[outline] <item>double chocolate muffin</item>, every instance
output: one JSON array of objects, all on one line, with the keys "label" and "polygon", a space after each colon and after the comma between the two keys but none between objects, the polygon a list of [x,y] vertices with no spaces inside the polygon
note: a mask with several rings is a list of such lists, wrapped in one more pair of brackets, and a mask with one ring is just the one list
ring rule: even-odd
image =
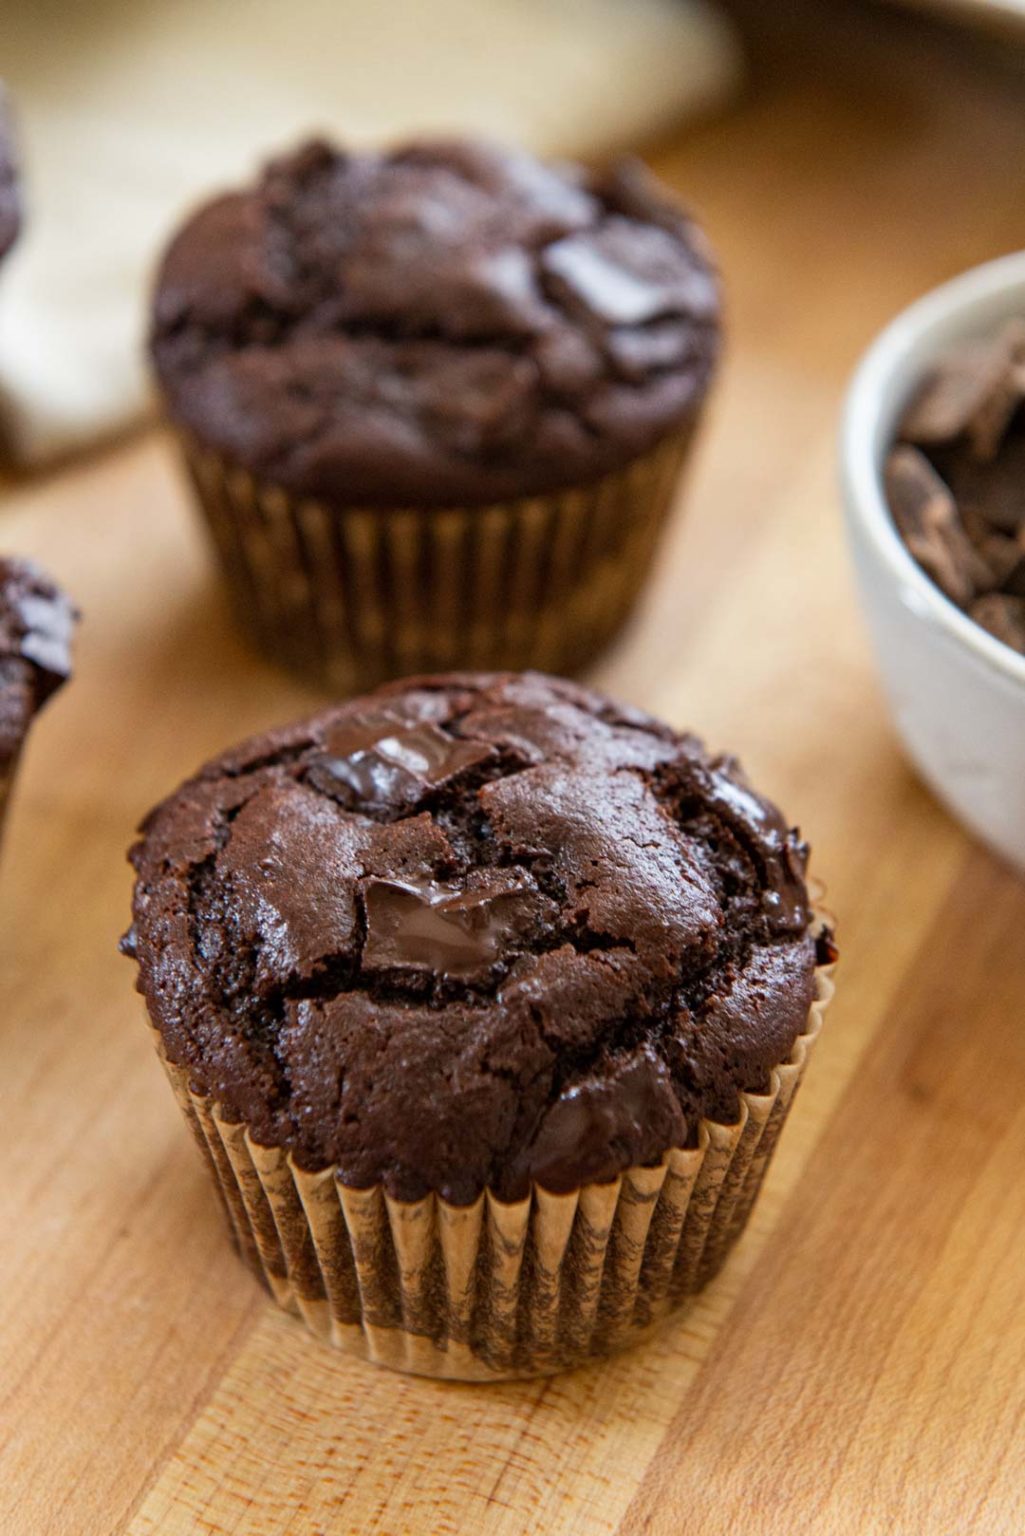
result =
[{"label": "double chocolate muffin", "polygon": [[[746,1215],[805,1055],[828,941],[816,939],[805,879],[807,850],[776,809],[750,788],[733,759],[709,756],[697,740],[573,685],[537,675],[450,675],[395,684],[218,757],[152,813],[131,856],[137,872],[133,926],[125,940],[174,1084],[218,1176],[242,1250],[282,1299],[324,1332],[426,1339],[435,1353],[413,1367],[457,1375],[547,1369],[614,1345],[714,1273]],[[415,1263],[403,1249],[404,1217],[428,1202],[435,1238]],[[558,1323],[545,1311],[559,1291],[573,1315]],[[510,1279],[509,1242],[520,1256]]]},{"label": "double chocolate muffin", "polygon": [[21,225],[21,200],[13,126],[6,89],[0,81],[0,261],[6,255],[18,236]]},{"label": "double chocolate muffin", "polygon": [[255,187],[221,197],[196,213],[173,242],[159,271],[152,334],[152,356],[172,421],[178,426],[240,613],[273,655],[343,686],[406,668],[449,663],[576,666],[620,625],[639,587],[713,373],[719,340],[719,291],[704,239],[687,217],[631,162],[598,174],[471,142],[445,141],[357,155],[314,142],[269,166]]},{"label": "double chocolate muffin", "polygon": [[71,667],[70,647],[77,614],[68,597],[36,566],[28,560],[0,557],[0,828],[21,750],[35,715],[56,690],[69,678]]}]

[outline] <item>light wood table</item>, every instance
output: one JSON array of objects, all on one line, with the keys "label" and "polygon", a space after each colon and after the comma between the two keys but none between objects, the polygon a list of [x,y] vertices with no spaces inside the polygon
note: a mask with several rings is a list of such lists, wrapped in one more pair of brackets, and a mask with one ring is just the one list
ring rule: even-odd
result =
[{"label": "light wood table", "polygon": [[902,18],[837,10],[826,51],[807,51],[801,28],[764,42],[762,81],[739,112],[656,154],[657,167],[700,208],[720,252],[730,291],[730,356],[690,495],[635,627],[594,673],[597,683],[735,750],[805,828],[842,925],[838,998],[750,1229],[725,1271],[686,1318],[620,1360],[548,1382],[473,1389],[408,1380],[329,1353],[273,1309],[230,1252],[215,1200],[155,1060],[117,939],[128,918],[129,876],[123,855],[139,816],[205,756],[237,736],[302,711],[316,699],[253,657],[231,629],[166,443],[156,434],[3,496],[1,542],[40,556],[73,586],[85,611],[77,679],[37,726],[13,810],[0,883],[0,1233],[0,1526],[5,1536],[228,1535],[655,1533],[1019,1533],[1025,1523],[1025,887],[966,839],[904,765],[886,718],[851,587],[834,482],[834,433],[844,378],[873,331],[915,293],[972,262],[1025,243],[1025,89]]}]

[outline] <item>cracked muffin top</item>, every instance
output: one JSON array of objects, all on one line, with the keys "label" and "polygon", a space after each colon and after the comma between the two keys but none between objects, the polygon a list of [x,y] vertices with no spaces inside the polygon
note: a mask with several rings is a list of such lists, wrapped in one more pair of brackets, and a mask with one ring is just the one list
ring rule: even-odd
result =
[{"label": "cracked muffin top", "polygon": [[734,759],[708,756],[699,741],[574,685],[536,674],[454,675],[403,681],[252,741],[212,761],[148,816],[131,857],[138,875],[125,951],[138,959],[140,987],[169,1058],[262,1144],[286,1146],[307,1169],[336,1165],[346,1184],[382,1183],[392,1196],[411,1201],[432,1190],[455,1203],[471,1202],[486,1185],[506,1199],[522,1198],[534,1180],[556,1191],[607,1178],[694,1139],[701,1117],[735,1122],[740,1090],[763,1090],[806,1023],[818,959],[805,880],[806,848],[774,807],[750,789]]},{"label": "cracked muffin top", "polygon": [[0,81],[0,259],[4,256],[14,243],[19,233],[21,224],[21,199],[12,125],[6,89]]},{"label": "cracked muffin top", "polygon": [[707,388],[718,346],[718,287],[701,233],[634,162],[598,174],[469,141],[418,143],[386,153],[345,153],[317,141],[269,165],[254,188],[220,197],[197,212],[174,239],[159,274],[150,347],[171,415],[204,445],[295,493],[372,505],[476,504],[583,483],[627,462],[693,416]]},{"label": "cracked muffin top", "polygon": [[50,696],[69,678],[71,669],[70,647],[78,614],[69,599],[41,569],[29,560],[0,556],[0,771],[6,770],[17,755],[34,716]]}]

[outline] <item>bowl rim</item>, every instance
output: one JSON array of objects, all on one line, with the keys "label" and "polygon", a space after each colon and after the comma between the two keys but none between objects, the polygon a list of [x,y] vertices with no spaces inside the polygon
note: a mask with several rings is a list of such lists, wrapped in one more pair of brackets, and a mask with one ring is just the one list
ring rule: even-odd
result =
[{"label": "bowl rim", "polygon": [[[1025,658],[991,635],[948,599],[914,560],[900,537],[887,502],[883,485],[880,445],[892,441],[893,419],[883,410],[890,382],[903,368],[909,355],[927,348],[930,334],[946,330],[953,317],[969,318],[980,309],[993,319],[999,314],[999,297],[1007,297],[1009,315],[1016,304],[1025,314],[1025,251],[1018,251],[974,267],[925,294],[897,315],[876,337],[859,361],[846,392],[840,434],[842,479],[848,519],[859,523],[878,560],[906,594],[906,601],[924,623],[970,652],[983,666],[1025,690]],[[942,351],[944,342],[938,339],[936,351]]]}]

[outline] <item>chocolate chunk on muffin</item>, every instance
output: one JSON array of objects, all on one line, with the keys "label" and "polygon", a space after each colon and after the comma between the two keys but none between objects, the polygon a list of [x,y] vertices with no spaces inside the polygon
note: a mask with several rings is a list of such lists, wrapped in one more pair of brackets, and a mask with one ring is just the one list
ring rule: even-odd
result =
[{"label": "chocolate chunk on muffin", "polygon": [[735,1121],[742,1091],[761,1091],[804,1027],[813,996],[816,958],[805,877],[806,848],[774,808],[749,788],[733,759],[709,757],[697,741],[570,685],[537,676],[452,677],[405,682],[250,743],[212,762],[152,814],[132,855],[137,872],[133,945],[144,995],[169,1057],[261,1143],[286,1146],[306,1169],[336,1165],[343,1180],[414,1201],[430,1191],[464,1204],[488,1187],[505,1199],[520,1199],[535,1181],[557,1191],[604,1179],[694,1140],[702,1118]]},{"label": "chocolate chunk on muffin", "polygon": [[77,612],[67,596],[35,565],[27,560],[0,556],[0,814],[1,818],[20,754],[33,719],[43,705],[71,674],[70,648]]},{"label": "chocolate chunk on muffin", "polygon": [[893,517],[912,555],[943,592],[986,630],[1015,650],[1025,655],[1025,319],[1015,317],[994,336],[960,345],[939,361],[910,402],[886,465],[886,488]]},{"label": "chocolate chunk on muffin", "polygon": [[[272,653],[341,682],[420,663],[456,658],[504,664],[584,658],[621,622],[638,587],[713,373],[719,342],[719,289],[703,235],[634,163],[595,173],[468,141],[441,141],[376,153],[348,153],[317,142],[269,165],[256,187],[217,198],[195,215],[174,239],[159,271],[151,353],[171,417],[183,433],[200,492],[241,609]],[[527,564],[512,591],[494,587],[498,581],[520,552]],[[360,554],[369,537],[374,547],[363,571]]]},{"label": "chocolate chunk on muffin", "polygon": [[6,90],[0,82],[0,260],[15,242],[21,227],[21,202],[13,126]]}]

